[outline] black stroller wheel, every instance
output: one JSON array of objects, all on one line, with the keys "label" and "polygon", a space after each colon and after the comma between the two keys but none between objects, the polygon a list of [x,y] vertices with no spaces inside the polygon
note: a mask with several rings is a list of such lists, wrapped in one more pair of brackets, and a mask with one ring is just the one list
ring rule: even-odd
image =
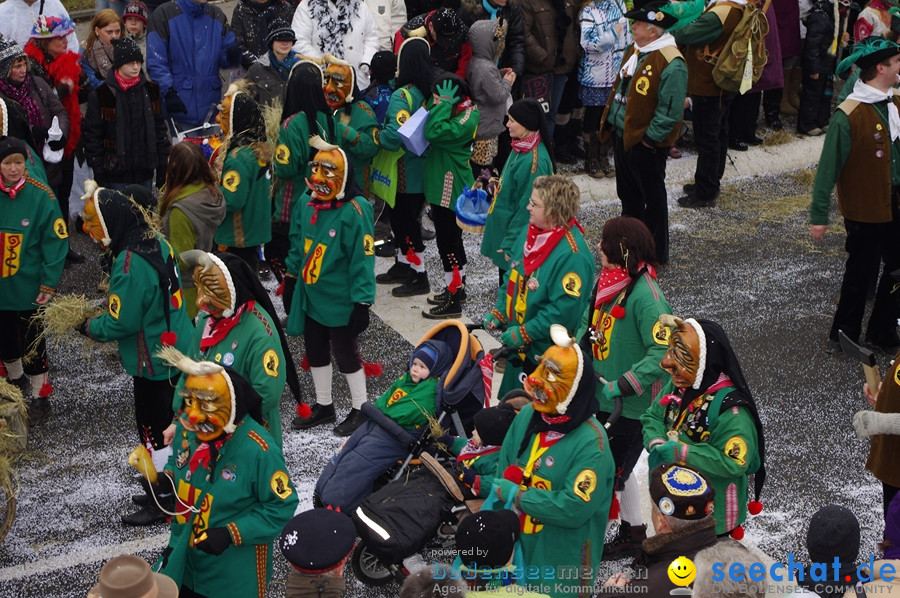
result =
[{"label": "black stroller wheel", "polygon": [[369,551],[368,547],[364,542],[360,542],[354,550],[351,559],[351,566],[354,573],[359,580],[365,584],[371,586],[386,586],[394,580],[394,575],[390,567],[386,565],[372,553]]}]

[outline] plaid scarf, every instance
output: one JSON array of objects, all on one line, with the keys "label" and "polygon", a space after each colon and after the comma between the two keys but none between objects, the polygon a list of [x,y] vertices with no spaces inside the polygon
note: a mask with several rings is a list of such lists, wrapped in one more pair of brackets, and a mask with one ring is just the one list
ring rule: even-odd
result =
[{"label": "plaid scarf", "polygon": [[32,126],[46,126],[45,120],[37,103],[31,95],[32,80],[30,75],[26,75],[25,79],[22,83],[17,85],[6,79],[0,79],[0,89],[13,100],[19,103],[24,109],[26,113],[28,123]]}]

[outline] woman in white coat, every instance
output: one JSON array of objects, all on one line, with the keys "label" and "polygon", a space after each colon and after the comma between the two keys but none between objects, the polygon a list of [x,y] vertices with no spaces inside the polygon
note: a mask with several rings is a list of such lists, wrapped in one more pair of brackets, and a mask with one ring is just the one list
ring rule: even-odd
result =
[{"label": "woman in white coat", "polygon": [[317,58],[329,53],[350,63],[357,71],[359,88],[364,89],[369,85],[368,67],[360,68],[362,64],[369,64],[373,55],[379,48],[379,40],[375,21],[372,14],[364,0],[303,0],[298,6],[294,14],[291,27],[298,38],[292,49],[307,57]]}]

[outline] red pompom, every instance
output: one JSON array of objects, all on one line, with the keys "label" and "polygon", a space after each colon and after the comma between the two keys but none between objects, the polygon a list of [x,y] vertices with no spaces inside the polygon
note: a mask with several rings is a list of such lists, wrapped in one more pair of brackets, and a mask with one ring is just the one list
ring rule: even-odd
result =
[{"label": "red pompom", "polygon": [[52,386],[49,382],[44,382],[41,387],[38,394],[38,398],[46,398],[50,396],[54,392],[54,388]]},{"label": "red pompom", "polygon": [[619,519],[620,511],[620,504],[616,493],[614,491],[612,501],[610,507],[608,518],[610,521]]},{"label": "red pompom", "polygon": [[515,465],[510,465],[504,470],[503,477],[505,479],[511,481],[517,484],[521,484],[524,477],[522,468]]},{"label": "red pompom", "polygon": [[743,527],[739,525],[730,532],[730,536],[734,539],[739,541],[743,539],[744,535],[744,531]]},{"label": "red pompom", "polygon": [[307,371],[311,370],[310,369],[310,365],[309,364],[307,355],[304,354],[301,360],[300,366],[302,370]]},{"label": "red pompom", "polygon": [[297,415],[304,420],[312,416],[312,411],[310,407],[305,403],[299,403],[296,408]]},{"label": "red pompom", "polygon": [[620,319],[624,317],[626,313],[624,308],[619,305],[614,305],[609,313],[613,318]]},{"label": "red pompom", "polygon": [[363,369],[366,377],[380,377],[383,373],[383,364],[380,362],[363,362]]},{"label": "red pompom", "polygon": [[177,334],[171,331],[166,331],[160,335],[161,345],[168,347],[172,347],[176,345],[177,339]]},{"label": "red pompom", "polygon": [[285,284],[285,279],[282,279],[281,283],[280,283],[275,292],[275,296],[279,296],[283,295],[284,288]]},{"label": "red pompom", "polygon": [[758,515],[763,509],[763,505],[760,501],[752,500],[754,501],[749,501],[748,506],[748,512],[752,515]]},{"label": "red pompom", "polygon": [[409,264],[414,265],[421,265],[422,262],[420,257],[416,253],[412,247],[409,247],[405,255]]},{"label": "red pompom", "polygon": [[451,294],[455,294],[462,285],[462,280],[459,271],[458,265],[454,264],[452,267],[452,272],[451,281],[449,285],[448,284],[448,289]]}]

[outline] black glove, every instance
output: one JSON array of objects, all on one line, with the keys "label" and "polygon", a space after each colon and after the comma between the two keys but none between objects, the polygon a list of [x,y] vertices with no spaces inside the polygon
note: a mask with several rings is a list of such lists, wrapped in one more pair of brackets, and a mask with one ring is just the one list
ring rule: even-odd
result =
[{"label": "black glove", "polygon": [[227,528],[221,527],[210,528],[201,533],[195,545],[195,547],[211,555],[221,555],[232,543],[232,538],[230,533]]},{"label": "black glove", "polygon": [[85,336],[90,338],[90,335],[88,331],[88,327],[90,319],[87,319],[78,326],[77,331],[81,334]]},{"label": "black glove", "polygon": [[370,318],[369,310],[370,306],[366,304],[359,303],[355,303],[349,319],[348,326],[352,334],[356,336],[363,332],[369,326]]},{"label": "black glove", "polygon": [[32,133],[34,137],[35,142],[39,144],[48,138],[49,132],[48,134],[49,128],[45,126],[36,126],[38,125],[32,127]]},{"label": "black glove", "polygon": [[241,59],[242,54],[241,50],[237,44],[234,44],[225,48],[225,56],[226,62],[230,65],[237,66]]},{"label": "black glove", "polygon": [[471,488],[476,483],[477,475],[471,468],[463,466],[462,471],[460,476],[460,480],[467,486]]},{"label": "black glove", "polygon": [[297,277],[286,275],[284,279],[284,286],[282,296],[283,307],[284,307],[286,313],[289,314],[297,282]]},{"label": "black glove", "polygon": [[67,141],[68,140],[64,137],[60,139],[55,141],[49,141],[48,144],[49,148],[53,151],[57,151],[62,150],[66,145]]},{"label": "black glove", "polygon": [[177,92],[174,88],[170,88],[165,97],[165,103],[167,112],[171,115],[177,113],[187,113],[187,107],[179,96]]}]

